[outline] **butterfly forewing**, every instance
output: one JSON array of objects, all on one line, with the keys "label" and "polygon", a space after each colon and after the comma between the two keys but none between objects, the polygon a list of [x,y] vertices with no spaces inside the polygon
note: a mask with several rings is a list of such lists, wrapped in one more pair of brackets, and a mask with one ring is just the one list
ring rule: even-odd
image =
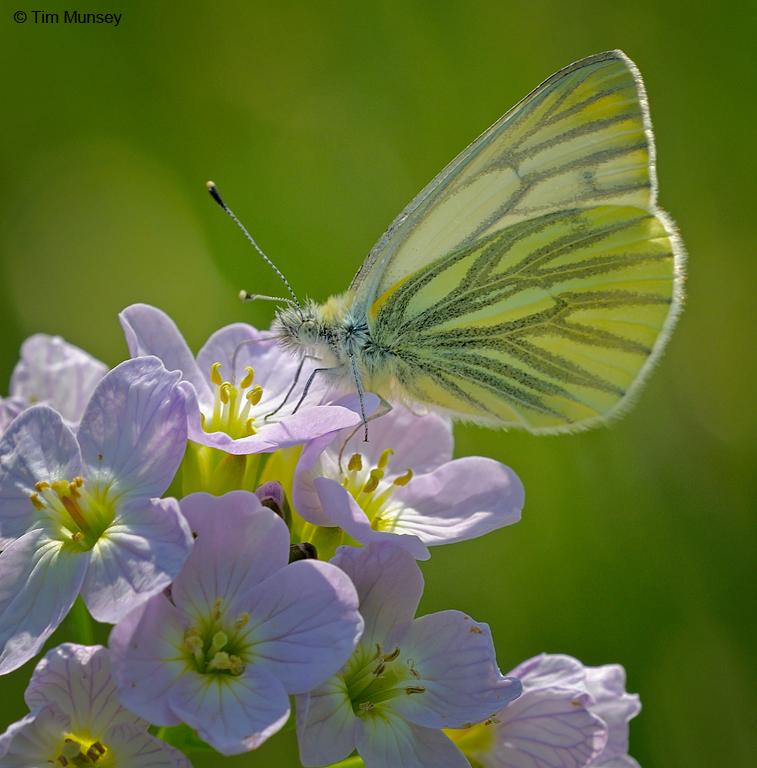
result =
[{"label": "butterfly forewing", "polygon": [[478,421],[525,427],[533,431],[560,431],[604,419],[627,397],[659,349],[677,304],[681,252],[671,225],[655,205],[652,137],[641,82],[633,64],[620,52],[610,52],[575,63],[546,81],[451,163],[403,212],[372,252],[353,283],[356,305],[366,308],[376,344],[394,354],[399,382],[409,395]]}]

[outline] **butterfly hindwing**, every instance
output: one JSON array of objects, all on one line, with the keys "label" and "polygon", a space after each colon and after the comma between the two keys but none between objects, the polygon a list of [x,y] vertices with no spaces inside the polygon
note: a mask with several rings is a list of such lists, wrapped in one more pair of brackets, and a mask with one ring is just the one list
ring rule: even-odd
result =
[{"label": "butterfly hindwing", "polygon": [[374,249],[352,284],[356,306],[365,308],[376,343],[393,354],[398,382],[409,396],[477,421],[516,426],[539,432],[562,431],[603,420],[625,402],[661,348],[678,306],[682,251],[668,218],[656,208],[652,137],[641,82],[634,65],[619,51],[579,61],[548,79],[458,157],[409,205]]}]

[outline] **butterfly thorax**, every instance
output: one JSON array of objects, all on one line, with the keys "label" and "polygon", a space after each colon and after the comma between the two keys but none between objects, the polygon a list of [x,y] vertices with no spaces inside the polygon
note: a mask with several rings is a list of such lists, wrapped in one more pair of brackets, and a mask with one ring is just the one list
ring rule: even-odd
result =
[{"label": "butterfly thorax", "polygon": [[274,328],[280,342],[285,346],[301,354],[312,355],[325,366],[344,369],[345,374],[349,373],[353,358],[361,371],[370,376],[372,352],[374,346],[366,316],[355,310],[350,292],[330,298],[324,305],[308,300],[301,306],[290,304],[277,311]]}]

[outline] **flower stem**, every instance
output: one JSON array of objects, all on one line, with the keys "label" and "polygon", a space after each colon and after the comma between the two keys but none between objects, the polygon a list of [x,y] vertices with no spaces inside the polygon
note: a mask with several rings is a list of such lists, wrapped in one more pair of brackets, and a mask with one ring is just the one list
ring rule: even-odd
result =
[{"label": "flower stem", "polygon": [[72,631],[74,641],[84,645],[90,645],[94,644],[94,630],[93,623],[85,604],[81,597],[77,597],[69,614],[69,621]]}]

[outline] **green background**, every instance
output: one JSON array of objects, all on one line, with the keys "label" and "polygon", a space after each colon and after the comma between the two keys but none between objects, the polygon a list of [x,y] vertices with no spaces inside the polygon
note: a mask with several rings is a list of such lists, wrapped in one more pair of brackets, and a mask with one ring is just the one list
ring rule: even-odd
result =
[{"label": "green background", "polygon": [[[122,11],[120,27],[16,24],[11,15],[28,0],[5,0],[0,18],[3,89],[0,207],[0,381],[4,391],[23,338],[36,331],[60,334],[113,365],[127,355],[115,313],[133,301],[153,302],[171,314],[196,348],[211,331],[230,321],[270,322],[271,306],[241,306],[235,298],[239,288],[276,293],[281,287],[208,197],[203,184],[210,176],[298,290],[320,300],[344,289],[371,245],[402,206],[452,157],[511,105],[553,71],[585,55],[620,46],[637,62],[645,78],[657,137],[662,204],[676,219],[689,253],[687,305],[666,354],[633,411],[610,427],[574,436],[546,438],[469,428],[458,429],[458,453],[491,455],[515,467],[526,485],[527,503],[522,522],[481,540],[435,550],[426,574],[425,612],[455,606],[492,625],[503,670],[542,650],[570,653],[591,664],[621,661],[645,708],[632,727],[631,751],[645,768],[752,766],[755,752],[753,551],[755,361],[746,331],[753,312],[755,98],[750,93],[755,15],[743,3],[708,12],[691,2],[370,2],[86,2],[77,9]],[[21,694],[33,663],[0,681],[0,726],[23,715]],[[259,752],[227,761],[230,766],[296,766],[291,740],[275,739]],[[70,7],[47,2],[47,12]]]}]

